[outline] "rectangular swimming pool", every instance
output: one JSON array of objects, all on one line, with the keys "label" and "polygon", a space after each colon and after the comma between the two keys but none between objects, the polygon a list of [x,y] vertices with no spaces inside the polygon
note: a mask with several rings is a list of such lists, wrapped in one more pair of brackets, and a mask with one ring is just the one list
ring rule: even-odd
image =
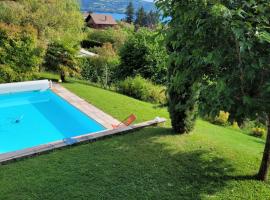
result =
[{"label": "rectangular swimming pool", "polygon": [[36,91],[5,94],[0,95],[0,154],[21,150],[53,142],[86,134],[93,133],[105,130],[105,127],[89,117],[57,95],[49,89],[44,91]]}]

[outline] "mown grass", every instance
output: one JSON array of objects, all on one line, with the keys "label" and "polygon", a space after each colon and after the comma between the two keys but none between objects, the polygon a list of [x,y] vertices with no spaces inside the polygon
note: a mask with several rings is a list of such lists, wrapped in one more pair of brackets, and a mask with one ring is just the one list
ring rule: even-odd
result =
[{"label": "mown grass", "polygon": [[[186,135],[179,135],[173,134],[168,124],[164,127],[151,127],[130,134],[112,137],[92,143],[70,147],[33,158],[23,160],[5,165],[0,167],[0,199],[169,199],[270,199],[270,183],[264,183],[253,180],[253,175],[257,173],[264,144],[263,140],[245,135],[238,131],[213,125],[199,119],[192,134]],[[64,86],[120,120],[130,113],[138,114],[139,121],[149,120],[156,116],[169,117],[165,108],[158,108],[154,105],[146,103],[112,92],[80,83],[72,82],[63,85]]]}]

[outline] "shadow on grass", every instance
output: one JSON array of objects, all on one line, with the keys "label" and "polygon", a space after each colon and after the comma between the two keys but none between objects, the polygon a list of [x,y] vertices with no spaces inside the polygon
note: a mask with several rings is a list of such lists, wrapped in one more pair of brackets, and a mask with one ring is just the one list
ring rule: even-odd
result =
[{"label": "shadow on grass", "polygon": [[254,138],[250,139],[252,141],[260,144],[265,145],[265,140],[258,138],[256,138],[252,139]]},{"label": "shadow on grass", "polygon": [[[206,197],[215,196],[215,193],[222,191],[227,184],[227,182],[233,180],[242,181],[254,179],[254,175],[235,176],[234,174],[235,170],[228,160],[226,160],[217,154],[207,149],[200,149],[199,146],[191,148],[180,143],[174,142],[170,139],[168,141],[160,139],[160,137],[172,136],[175,135],[171,129],[165,128],[158,127],[154,128],[149,128],[144,131],[152,134],[144,134],[145,137],[139,138],[133,142],[140,143],[145,143],[139,140],[147,141],[145,145],[139,146],[156,153],[156,154],[151,156],[157,157],[159,159],[151,159],[153,163],[160,163],[160,169],[166,168],[165,172],[161,170],[160,173],[161,176],[167,176],[164,174],[167,174],[170,180],[167,186],[172,186],[173,189],[181,199],[201,199]],[[182,145],[181,151],[177,146]],[[161,196],[167,193],[165,191],[164,194],[160,194]],[[170,143],[176,143],[173,145]],[[150,165],[146,167],[151,167]]]},{"label": "shadow on grass", "polygon": [[[31,191],[31,194],[42,199],[57,199],[65,197],[68,199],[75,199],[79,196],[85,199],[194,199],[198,200],[207,197],[214,197],[217,193],[222,191],[230,180],[246,180],[253,177],[234,177],[234,169],[229,162],[210,150],[200,148],[196,145],[192,146],[190,141],[186,143],[181,136],[173,136],[171,129],[155,127],[156,128],[147,128],[127,135],[104,139],[93,143],[81,145],[56,151],[52,153],[14,163],[1,169],[0,174],[3,181],[0,185],[16,185],[16,190],[11,187],[2,188],[2,192],[3,198],[8,199],[14,195],[18,194],[28,196],[27,191]],[[18,174],[18,170],[20,172],[14,180],[14,175]]]}]

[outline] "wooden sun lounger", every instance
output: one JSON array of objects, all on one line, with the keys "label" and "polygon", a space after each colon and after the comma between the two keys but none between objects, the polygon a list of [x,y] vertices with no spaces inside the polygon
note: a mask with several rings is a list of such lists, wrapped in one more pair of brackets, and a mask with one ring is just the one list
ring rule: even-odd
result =
[{"label": "wooden sun lounger", "polygon": [[111,126],[115,129],[118,128],[122,126],[129,126],[138,118],[133,114],[132,114],[123,121],[119,124],[117,125],[113,125]]}]

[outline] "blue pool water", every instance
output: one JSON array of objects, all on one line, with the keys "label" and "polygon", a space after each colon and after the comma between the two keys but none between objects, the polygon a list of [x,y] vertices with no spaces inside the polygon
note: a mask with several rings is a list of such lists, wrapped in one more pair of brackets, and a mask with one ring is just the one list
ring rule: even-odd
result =
[{"label": "blue pool water", "polygon": [[81,135],[105,130],[104,127],[77,109],[61,98],[50,90],[44,91],[37,91],[0,95],[0,154],[32,147]]}]

